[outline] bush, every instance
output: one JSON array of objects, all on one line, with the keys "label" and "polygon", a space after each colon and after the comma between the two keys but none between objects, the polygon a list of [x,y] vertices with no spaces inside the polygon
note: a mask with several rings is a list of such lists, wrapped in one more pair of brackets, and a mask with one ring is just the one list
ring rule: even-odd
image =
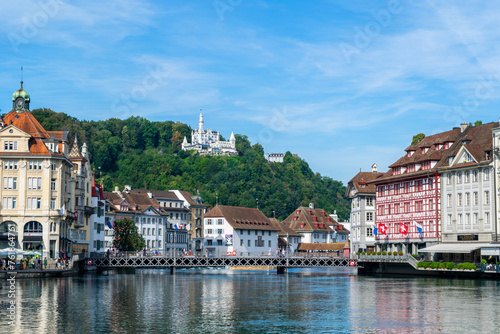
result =
[{"label": "bush", "polygon": [[393,253],[394,256],[398,255],[398,253],[399,252],[395,251]]},{"label": "bush", "polygon": [[411,256],[415,258],[416,260],[418,258],[418,254],[412,254]]},{"label": "bush", "polygon": [[361,252],[362,255],[366,255],[366,252],[364,251]]},{"label": "bush", "polygon": [[385,255],[383,256],[387,255],[387,252],[386,251],[382,251],[382,255]]},{"label": "bush", "polygon": [[455,263],[451,262],[446,262],[445,265],[446,263],[446,268],[450,270],[455,269]]},{"label": "bush", "polygon": [[423,268],[427,269],[430,265],[430,262],[423,262]]},{"label": "bush", "polygon": [[444,263],[439,263],[438,268],[441,269],[445,269],[446,268],[446,264]]},{"label": "bush", "polygon": [[459,263],[457,266],[457,269],[464,269],[464,264],[463,263]]},{"label": "bush", "polygon": [[381,252],[379,251],[378,250],[377,255],[381,255]]},{"label": "bush", "polygon": [[429,266],[430,266],[430,268],[434,269],[438,268],[439,264],[438,262],[431,262]]},{"label": "bush", "polygon": [[358,251],[358,252],[355,254],[359,256],[359,255],[362,253]]},{"label": "bush", "polygon": [[401,251],[399,251],[398,255],[401,256],[403,256],[403,252]]},{"label": "bush", "polygon": [[476,270],[477,269],[475,264],[473,263],[464,263],[464,269],[472,270]]},{"label": "bush", "polygon": [[486,258],[485,260],[484,258],[481,262],[481,264],[486,264],[487,262]]},{"label": "bush", "polygon": [[417,265],[417,268],[423,268],[424,266],[424,262],[423,261],[419,261]]}]

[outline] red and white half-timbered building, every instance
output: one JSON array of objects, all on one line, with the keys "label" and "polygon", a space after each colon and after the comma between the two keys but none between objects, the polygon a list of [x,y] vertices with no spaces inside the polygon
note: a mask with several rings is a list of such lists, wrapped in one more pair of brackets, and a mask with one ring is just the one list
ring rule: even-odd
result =
[{"label": "red and white half-timbered building", "polygon": [[426,137],[417,144],[408,147],[404,156],[390,166],[389,171],[380,177],[370,182],[376,185],[376,228],[375,232],[377,245],[384,250],[397,251],[416,254],[418,249],[438,243],[441,237],[440,188],[440,177],[438,170],[446,160],[447,154],[460,133],[460,128],[454,128],[453,130]]}]

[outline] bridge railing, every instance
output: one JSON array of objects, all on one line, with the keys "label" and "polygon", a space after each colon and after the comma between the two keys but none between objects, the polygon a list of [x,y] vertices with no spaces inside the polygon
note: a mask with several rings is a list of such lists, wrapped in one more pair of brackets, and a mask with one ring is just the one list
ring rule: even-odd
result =
[{"label": "bridge railing", "polygon": [[123,251],[115,252],[112,251],[108,252],[92,252],[89,257],[94,259],[101,258],[113,258],[120,257],[118,258],[156,257],[176,257],[180,258],[185,257],[208,257],[212,258],[229,257],[273,257],[285,258],[289,257],[324,258],[329,258],[350,259],[351,257],[342,255],[342,253],[338,254],[335,252],[297,252],[273,253],[269,254],[269,252],[240,252],[235,255],[224,252],[188,253],[186,254],[180,251],[176,252],[169,251],[165,252],[161,251],[151,251],[127,252]]}]

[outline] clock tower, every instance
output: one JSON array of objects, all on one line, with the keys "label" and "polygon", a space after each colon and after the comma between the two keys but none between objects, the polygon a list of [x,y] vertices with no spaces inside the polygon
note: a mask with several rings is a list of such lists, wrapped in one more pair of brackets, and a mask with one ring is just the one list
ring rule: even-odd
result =
[{"label": "clock tower", "polygon": [[21,81],[21,88],[18,90],[14,92],[12,100],[13,102],[13,110],[17,112],[17,113],[21,113],[25,111],[29,111],[30,96],[29,95],[23,88],[23,81]]}]

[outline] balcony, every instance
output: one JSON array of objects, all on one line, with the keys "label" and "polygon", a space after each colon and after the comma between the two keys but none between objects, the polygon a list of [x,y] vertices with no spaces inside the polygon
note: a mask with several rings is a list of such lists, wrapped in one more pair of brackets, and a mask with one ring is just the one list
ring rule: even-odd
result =
[{"label": "balcony", "polygon": [[95,208],[87,206],[76,206],[76,210],[80,213],[84,215],[89,216],[95,213]]}]

